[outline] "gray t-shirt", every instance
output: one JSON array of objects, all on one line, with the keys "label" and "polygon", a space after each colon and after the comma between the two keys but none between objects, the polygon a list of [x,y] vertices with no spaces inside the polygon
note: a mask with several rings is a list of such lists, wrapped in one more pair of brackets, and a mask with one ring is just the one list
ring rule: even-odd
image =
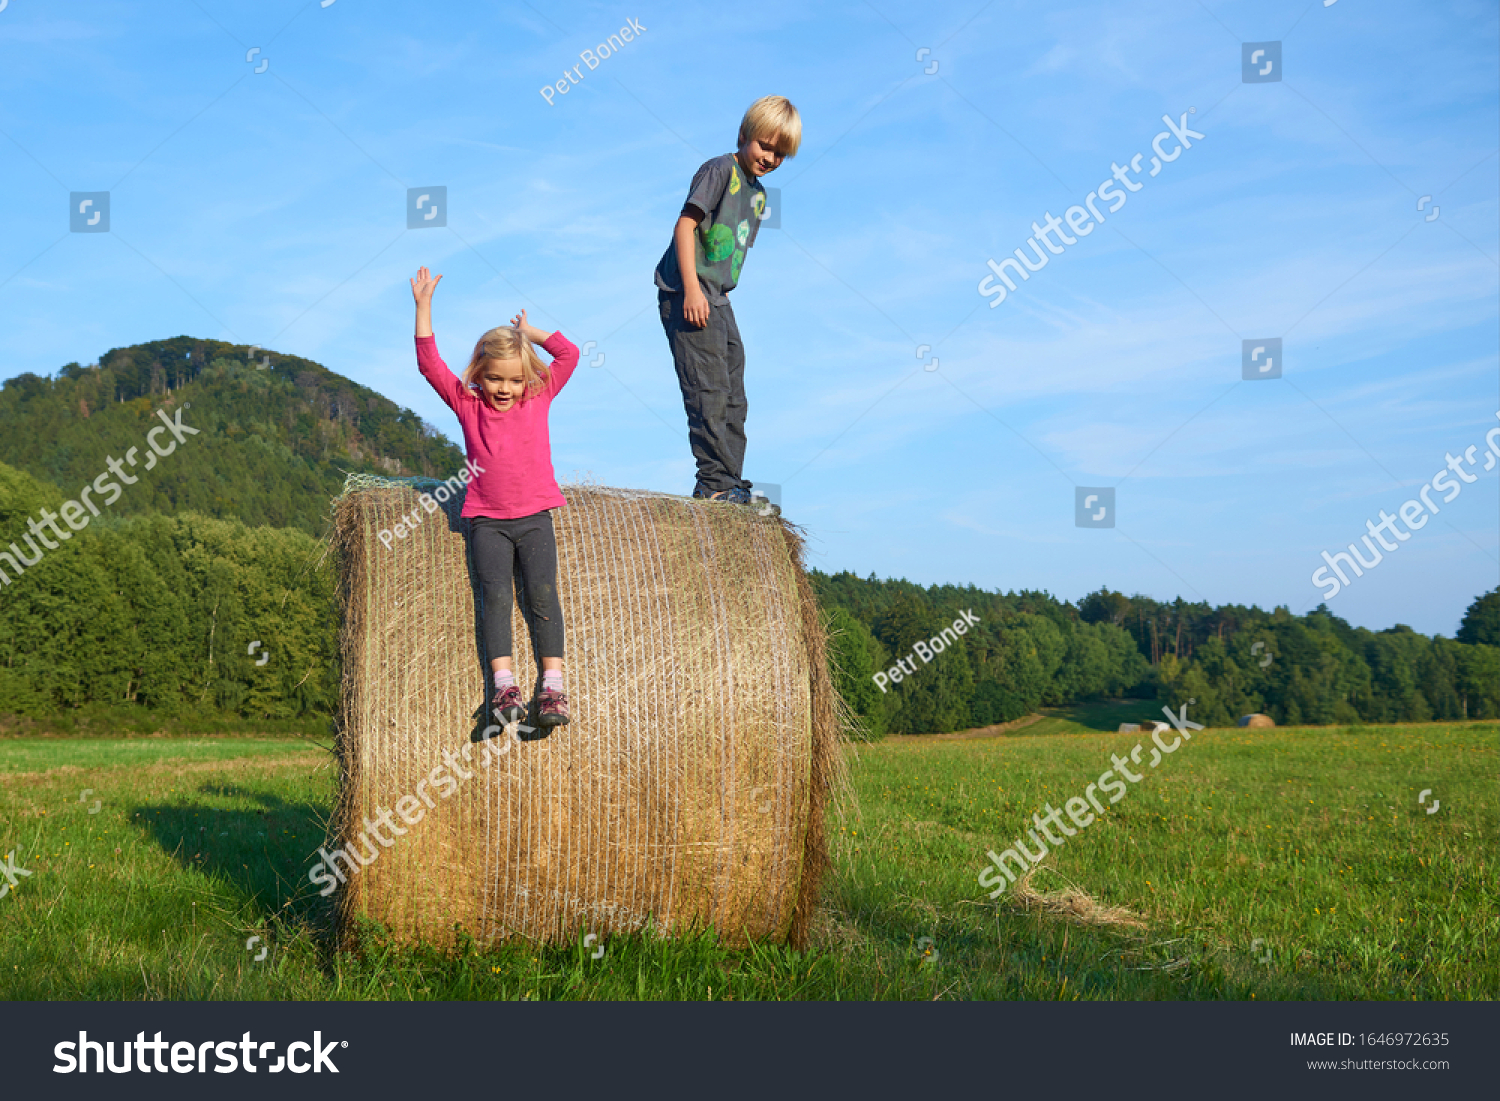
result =
[{"label": "gray t-shirt", "polygon": [[[728,300],[727,295],[737,284],[746,252],[753,245],[766,200],[764,188],[758,180],[746,174],[732,153],[706,161],[696,172],[685,204],[702,212],[704,216],[694,235],[697,275],[704,295],[712,305],[724,305]],[[655,284],[662,290],[681,294],[683,287],[674,240],[668,246],[655,271]]]}]

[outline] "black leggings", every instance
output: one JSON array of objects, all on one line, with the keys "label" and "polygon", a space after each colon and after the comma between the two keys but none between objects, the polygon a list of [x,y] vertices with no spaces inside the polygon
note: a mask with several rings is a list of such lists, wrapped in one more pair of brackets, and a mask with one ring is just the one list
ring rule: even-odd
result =
[{"label": "black leggings", "polygon": [[522,614],[529,626],[537,658],[564,656],[564,628],[556,590],[557,554],[554,528],[550,510],[517,519],[470,518],[471,558],[481,585],[483,632],[488,659],[512,656],[512,585],[521,601]]}]

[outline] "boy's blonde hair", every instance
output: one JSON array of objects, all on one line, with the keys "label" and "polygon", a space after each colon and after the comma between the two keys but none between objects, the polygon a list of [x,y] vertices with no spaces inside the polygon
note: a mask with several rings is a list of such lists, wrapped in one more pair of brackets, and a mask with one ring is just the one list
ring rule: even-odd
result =
[{"label": "boy's blonde hair", "polygon": [[801,129],[800,115],[795,107],[785,96],[766,96],[757,100],[747,109],[740,126],[738,144],[742,146],[750,140],[773,139],[777,150],[787,157],[795,156],[800,145]]},{"label": "boy's blonde hair", "polygon": [[525,398],[529,399],[544,389],[549,381],[548,369],[530,342],[514,326],[503,326],[488,330],[477,342],[462,378],[467,387],[477,387],[485,362],[491,359],[519,359],[522,366]]}]

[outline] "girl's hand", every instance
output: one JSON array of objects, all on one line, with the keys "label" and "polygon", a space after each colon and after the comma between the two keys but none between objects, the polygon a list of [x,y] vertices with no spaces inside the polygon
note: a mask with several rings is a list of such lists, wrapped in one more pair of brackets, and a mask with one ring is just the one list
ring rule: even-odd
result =
[{"label": "girl's hand", "polygon": [[416,306],[415,335],[419,338],[427,338],[433,336],[431,325],[431,297],[442,275],[432,277],[427,267],[423,266],[419,270],[416,277],[410,280]]},{"label": "girl's hand", "polygon": [[523,337],[534,344],[542,344],[553,335],[528,324],[526,311],[523,309],[520,314],[512,319],[511,325],[519,330]]},{"label": "girl's hand", "polygon": [[418,305],[430,303],[433,292],[443,276],[432,277],[427,267],[423,266],[419,270],[416,277],[410,280],[414,299]]}]

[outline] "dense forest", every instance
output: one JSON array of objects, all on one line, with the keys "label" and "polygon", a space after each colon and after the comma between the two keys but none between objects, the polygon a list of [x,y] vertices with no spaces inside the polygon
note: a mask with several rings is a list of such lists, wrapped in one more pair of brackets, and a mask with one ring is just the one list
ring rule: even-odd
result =
[{"label": "dense forest", "polygon": [[[213,342],[185,337],[109,352],[94,366],[67,365],[52,379],[26,374],[5,382],[0,402],[0,728],[17,719],[99,721],[321,719],[334,711],[338,681],[332,567],[324,541],[329,505],[349,472],[447,477],[463,463],[460,451],[408,411],[310,361]],[[1153,600],[1101,589],[1074,605],[1040,591],[999,592],[814,572],[813,581],[830,626],[837,681],[865,736],[946,731],[1007,721],[1044,707],[1101,697],[1135,696],[1177,706],[1189,700],[1194,721],[1225,726],[1256,710],[1286,725],[1500,718],[1500,588],[1473,602],[1455,639],[1429,638],[1400,625],[1378,632],[1352,627],[1322,606],[1310,613]],[[145,453],[148,432],[177,415],[200,432],[145,469],[79,531],[58,523],[49,549],[36,561],[35,526],[135,448]],[[907,673],[881,687],[874,678],[901,660]]]},{"label": "dense forest", "polygon": [[[299,529],[258,526],[188,514],[101,517],[0,589],[0,716],[36,718],[71,717],[138,720],[147,717],[293,719],[332,714],[337,701],[336,636],[332,575],[319,541]],[[62,503],[59,490],[0,464],[0,550],[25,531],[25,518]],[[0,572],[10,573],[9,563],[0,558]]]}]

